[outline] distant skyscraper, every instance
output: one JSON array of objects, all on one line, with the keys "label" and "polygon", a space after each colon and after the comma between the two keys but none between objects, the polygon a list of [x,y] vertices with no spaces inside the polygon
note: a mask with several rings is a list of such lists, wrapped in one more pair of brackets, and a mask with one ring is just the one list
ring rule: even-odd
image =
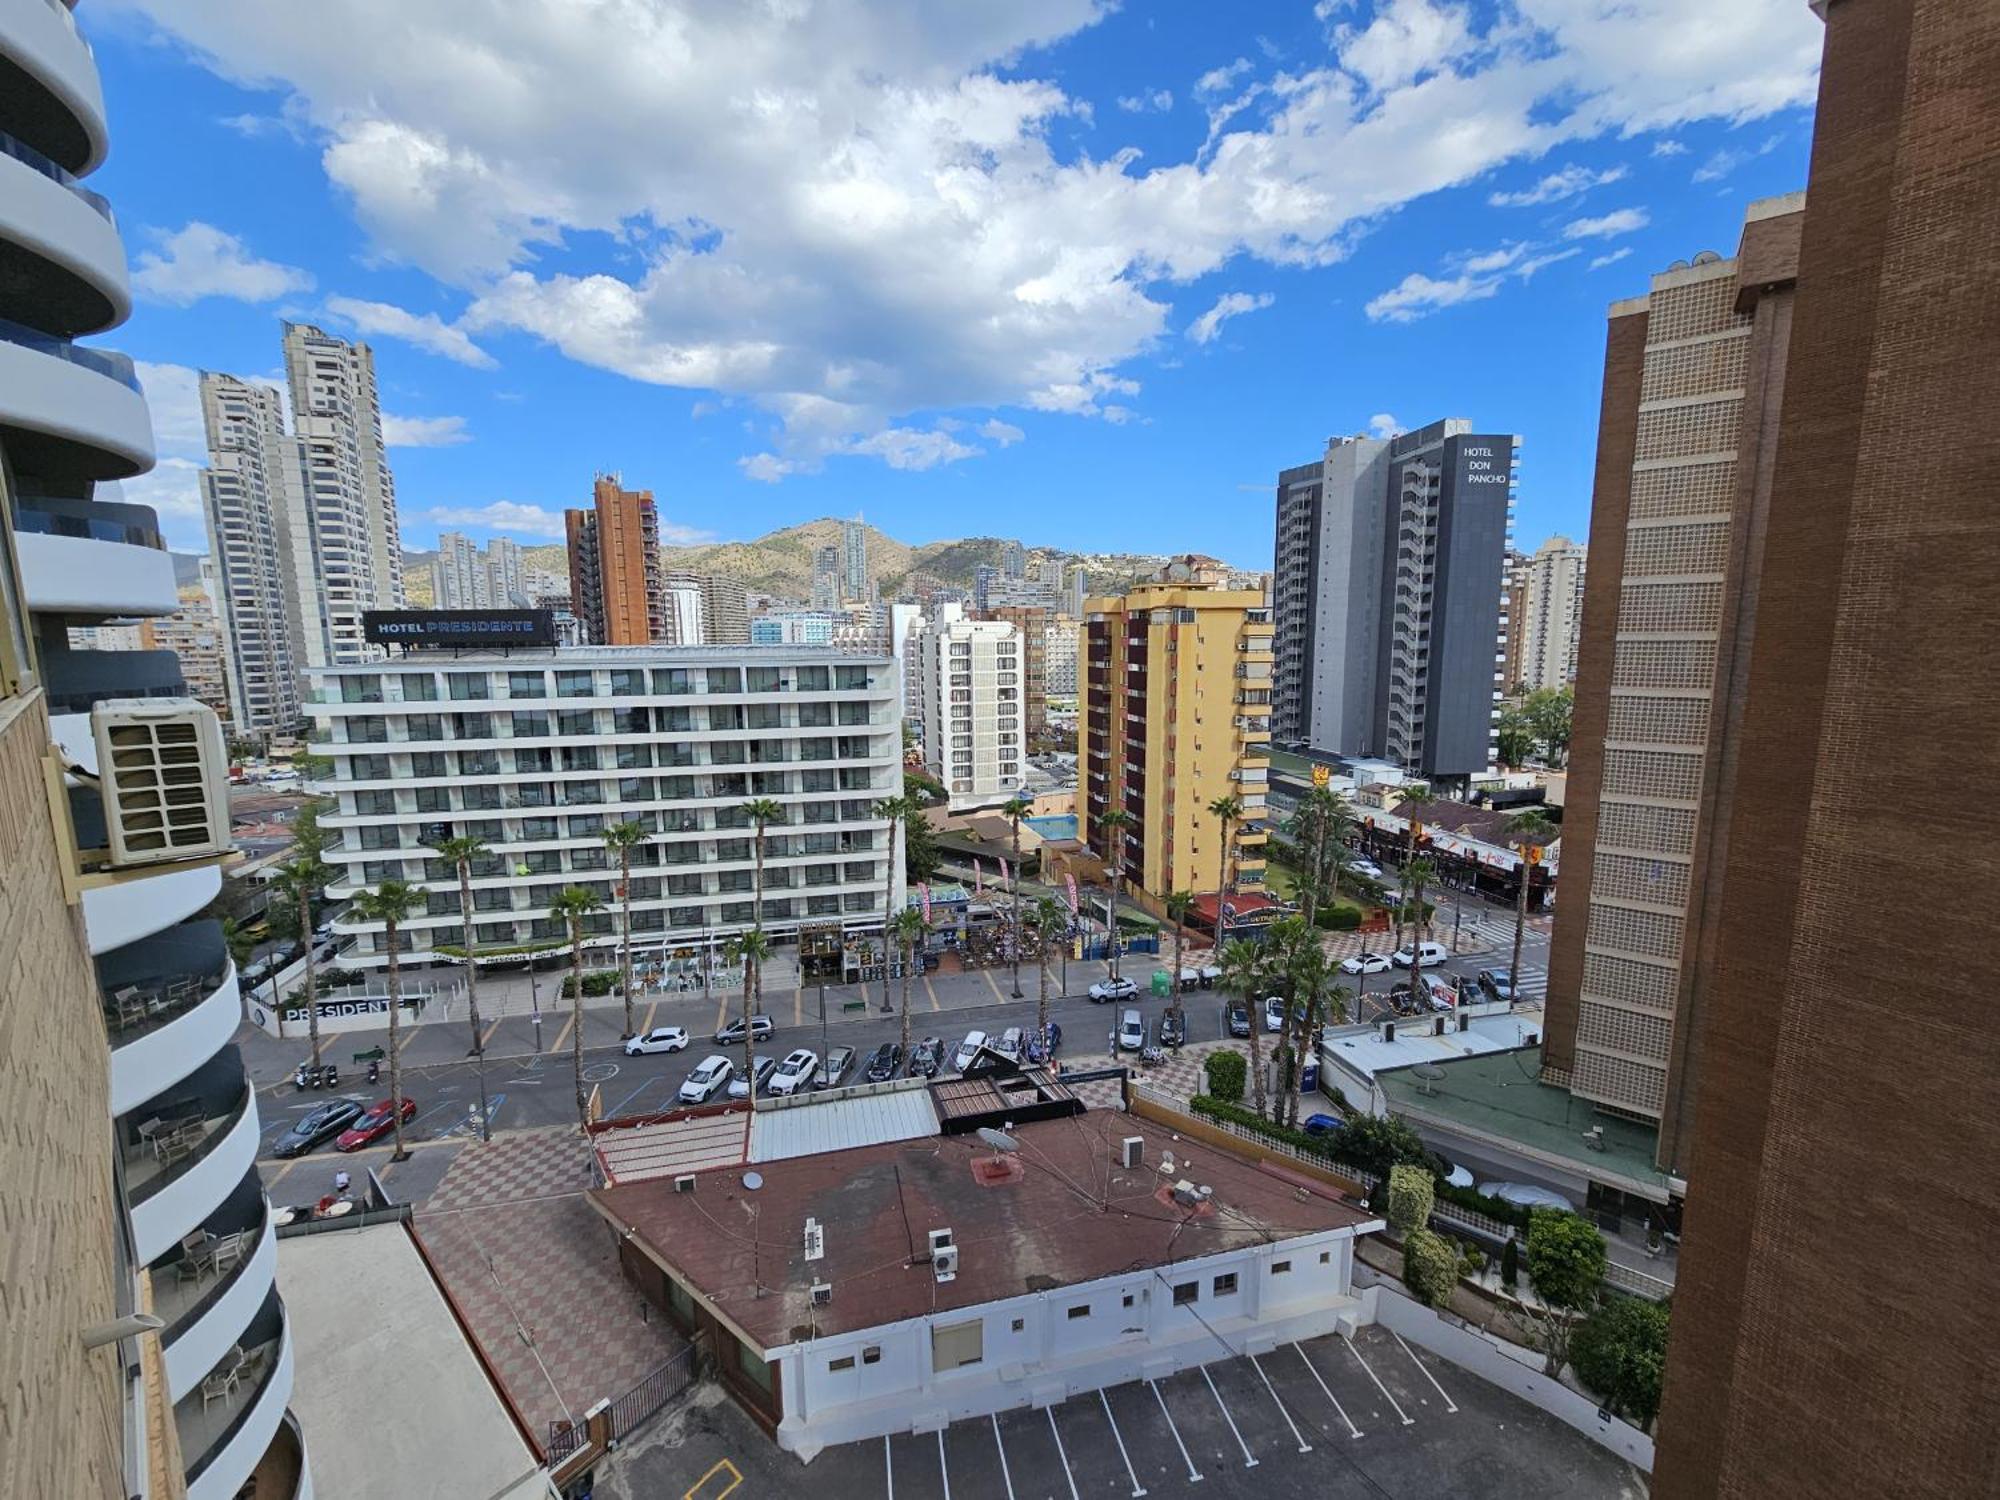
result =
[{"label": "distant skyscraper", "polygon": [[810,601],[813,609],[830,610],[837,607],[841,600],[843,574],[840,547],[828,545],[818,549],[815,555]]},{"label": "distant skyscraper", "polygon": [[1337,752],[1385,757],[1430,780],[1461,781],[1493,764],[1494,707],[1500,687],[1502,569],[1511,525],[1516,438],[1501,434],[1474,434],[1463,419],[1447,419],[1388,440],[1360,437],[1332,440],[1320,461],[1279,474],[1272,597],[1277,636],[1274,732],[1280,740],[1301,739]]},{"label": "distant skyscraper", "polygon": [[867,561],[867,529],[858,516],[842,523],[843,584],[845,599],[856,602],[866,601],[869,597],[869,579]]},{"label": "distant skyscraper", "polygon": [[525,574],[520,544],[508,538],[496,537],[488,542],[483,567],[488,603],[497,608],[511,607],[517,598],[526,598]]},{"label": "distant skyscraper", "polygon": [[1067,607],[1066,612],[1074,619],[1081,620],[1085,612],[1084,602],[1088,595],[1088,571],[1082,564],[1070,566],[1066,575]]},{"label": "distant skyscraper", "polygon": [[1528,600],[1528,558],[1514,549],[1508,548],[1503,566],[1505,593],[1506,624],[1503,634],[1501,681],[1503,693],[1512,694],[1522,682],[1523,639]]},{"label": "distant skyscraper", "polygon": [[966,620],[956,605],[948,606],[919,636],[911,637],[920,661],[924,752],[927,765],[947,790],[950,809],[957,811],[1005,803],[1019,793],[1025,761],[1025,720],[1020,712],[1022,665],[1019,627],[1011,623]]},{"label": "distant skyscraper", "polygon": [[181,607],[171,615],[140,620],[137,645],[140,649],[172,651],[177,654],[188,695],[211,707],[226,721],[234,716],[228,681],[228,653],[221,623],[208,594],[201,586],[180,589]]},{"label": "distant skyscraper", "polygon": [[994,583],[1001,575],[1000,569],[990,564],[979,564],[975,569],[973,592],[973,605],[976,612],[984,614],[990,606]]},{"label": "distant skyscraper", "polygon": [[1586,548],[1564,536],[1550,537],[1525,563],[1526,588],[1519,671],[1529,690],[1560,689],[1575,680],[1580,631],[1582,599],[1586,573]]},{"label": "distant skyscraper", "polygon": [[1046,628],[1053,617],[1051,609],[1037,605],[995,605],[986,618],[1016,625],[1021,644],[1021,697],[1025,710],[1025,731],[1030,740],[1047,727]]},{"label": "distant skyscraper", "polygon": [[749,643],[749,619],[746,588],[740,580],[718,575],[705,575],[701,579],[703,632],[705,645],[739,645]]},{"label": "distant skyscraper", "polygon": [[459,532],[440,532],[438,540],[438,556],[433,565],[433,600],[435,608],[443,610],[469,610],[489,604],[484,565],[475,542]]},{"label": "distant skyscraper", "polygon": [[593,509],[565,511],[566,538],[574,609],[594,645],[635,645],[664,641],[667,631],[656,509],[651,491],[626,491],[614,476],[598,475],[594,484]]},{"label": "distant skyscraper", "polygon": [[1026,577],[1027,565],[1027,557],[1026,550],[1021,542],[1017,540],[1007,542],[1003,554],[1003,568],[1008,578],[1019,579]]},{"label": "distant skyscraper", "polygon": [[699,576],[686,573],[666,573],[663,578],[663,593],[665,604],[666,634],[661,644],[693,646],[708,643],[704,628],[703,581]]}]

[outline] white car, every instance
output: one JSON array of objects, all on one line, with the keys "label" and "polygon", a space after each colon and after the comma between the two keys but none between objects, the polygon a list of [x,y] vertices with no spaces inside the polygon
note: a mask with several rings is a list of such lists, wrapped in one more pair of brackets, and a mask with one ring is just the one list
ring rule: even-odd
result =
[{"label": "white car", "polygon": [[685,1028],[677,1026],[664,1026],[630,1037],[625,1043],[624,1051],[627,1056],[638,1056],[659,1053],[673,1053],[686,1049],[689,1044],[689,1035]]},{"label": "white car", "polygon": [[1347,872],[1378,881],[1382,878],[1382,870],[1375,862],[1367,860],[1356,860],[1349,863],[1346,867]]},{"label": "white car", "polygon": [[1412,968],[1416,960],[1416,954],[1420,952],[1422,964],[1432,966],[1443,964],[1451,958],[1450,952],[1441,945],[1433,942],[1424,942],[1414,951],[1408,948],[1401,949],[1392,955],[1391,962],[1398,968]]},{"label": "white car", "polygon": [[1494,1197],[1519,1207],[1529,1208],[1542,1207],[1574,1212],[1576,1207],[1569,1199],[1553,1190],[1538,1185],[1507,1182],[1488,1182],[1479,1185],[1478,1190],[1481,1195]]},{"label": "white car", "polygon": [[1095,982],[1089,987],[1088,996],[1093,1002],[1100,1003],[1129,998],[1138,992],[1137,981],[1125,976]]},{"label": "white car", "polygon": [[1341,972],[1349,974],[1369,974],[1388,971],[1392,966],[1389,955],[1381,953],[1365,953],[1343,960],[1338,966]]},{"label": "white car", "polygon": [[987,1042],[986,1032],[974,1030],[967,1033],[954,1055],[952,1065],[954,1071],[963,1072],[971,1063],[979,1051]]},{"label": "white car", "polygon": [[1026,1030],[1019,1026],[1009,1026],[1002,1034],[998,1041],[992,1044],[992,1050],[996,1051],[1017,1063],[1022,1059],[1026,1043]]},{"label": "white car", "polygon": [[701,1062],[688,1076],[678,1091],[677,1101],[684,1104],[701,1104],[709,1101],[728,1084],[734,1074],[734,1066],[729,1058],[719,1055],[712,1055]]},{"label": "white car", "polygon": [[820,1059],[814,1051],[801,1048],[791,1052],[777,1066],[763,1091],[775,1096],[791,1095],[806,1088],[818,1069]]},{"label": "white car", "polygon": [[1136,1009],[1127,1009],[1122,1012],[1117,1033],[1117,1046],[1122,1050],[1138,1051],[1143,1048],[1145,1041],[1145,1025],[1141,1012]]},{"label": "white car", "polygon": [[1267,996],[1264,1002],[1264,1018],[1266,1032],[1279,1032],[1284,1029],[1286,1010],[1286,1003],[1282,996]]},{"label": "white car", "polygon": [[[769,1092],[768,1085],[776,1066],[776,1061],[767,1055],[757,1054],[752,1058],[752,1073],[760,1096]],[[728,1096],[732,1099],[744,1099],[750,1096],[750,1079],[739,1075],[731,1079],[728,1088]]]}]

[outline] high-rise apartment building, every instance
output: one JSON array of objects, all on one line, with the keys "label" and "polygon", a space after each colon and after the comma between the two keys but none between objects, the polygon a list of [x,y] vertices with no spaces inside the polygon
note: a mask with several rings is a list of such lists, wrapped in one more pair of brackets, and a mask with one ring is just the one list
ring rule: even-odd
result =
[{"label": "high-rise apartment building", "polygon": [[1659,1122],[1658,1164],[1684,1172],[1683,1111],[1693,1097],[1685,1023],[1701,989],[1697,956],[1712,939],[1719,862],[1730,847],[1733,802],[1719,793],[1733,761],[1739,663],[1756,619],[1755,550],[1770,504],[1770,456],[1779,435],[1775,399],[1786,369],[1803,199],[1796,195],[1751,205],[1736,259],[1705,253],[1653,277],[1647,294],[1611,306],[1591,527],[1595,566],[1586,585],[1564,824],[1564,888],[1552,939],[1543,1077],[1620,1114]]},{"label": "high-rise apartment building", "polygon": [[[826,648],[578,648],[476,652],[413,650],[382,664],[325,671],[311,711],[327,730],[336,808],[321,823],[342,835],[327,857],[337,870],[328,894],[339,901],[392,877],[419,884],[429,905],[401,927],[403,964],[438,961],[434,948],[460,940],[458,873],[433,855],[440,838],[477,834],[493,852],[473,868],[478,943],[506,948],[566,935],[549,902],[565,885],[582,884],[605,897],[607,912],[584,922],[589,946],[615,948],[615,861],[608,865],[600,831],[610,822],[637,821],[656,836],[633,852],[632,904],[635,945],[720,951],[725,939],[754,925],[752,894],[757,852],[744,801],[771,796],[786,812],[766,833],[764,929],[779,938],[817,921],[879,931],[888,900],[902,901],[900,850],[875,805],[900,791],[901,731],[898,676],[889,658],[837,657]],[[366,968],[386,963],[381,926],[345,913],[336,928],[354,939],[343,961]]]},{"label": "high-rise apartment building", "polygon": [[995,586],[1002,576],[1000,569],[990,564],[976,565],[972,593],[972,603],[975,611],[982,614],[990,607]]},{"label": "high-rise apartment building", "polygon": [[831,610],[837,608],[842,598],[842,565],[840,548],[832,544],[818,548],[815,554],[810,599],[811,606],[817,610]]},{"label": "high-rise apartment building", "polygon": [[945,788],[952,812],[1001,805],[1019,795],[1025,763],[1024,673],[1021,631],[1013,623],[966,619],[959,605],[947,605],[917,639],[921,662],[923,742],[926,764]]},{"label": "high-rise apartment building", "polygon": [[197,585],[179,589],[179,606],[171,615],[142,619],[138,627],[139,649],[172,652],[178,661],[187,695],[211,707],[226,721],[232,714],[228,674],[228,650],[221,623],[207,591]]},{"label": "high-rise apartment building", "polygon": [[1069,567],[1066,572],[1064,581],[1065,603],[1064,612],[1073,619],[1081,620],[1085,612],[1084,603],[1088,595],[1088,570],[1078,563]]},{"label": "high-rise apartment building", "polygon": [[[2000,1042],[1977,988],[1977,964],[1915,963],[1880,935],[1877,922],[1946,869],[1951,889],[1977,894],[1951,905],[1949,945],[1982,954],[2000,935],[1989,893],[2000,876],[1991,815],[1964,791],[2000,741],[1991,644],[2000,605],[1994,433],[1967,417],[1998,406],[1991,284],[2000,249],[1993,164],[2000,159],[2000,14],[1995,8],[1836,0],[1824,6],[1825,48],[1794,295],[1770,296],[1785,219],[1752,221],[1739,254],[1738,299],[1753,320],[1744,424],[1776,422],[1775,443],[1737,441],[1738,477],[1758,498],[1759,518],[1726,568],[1740,643],[1716,681],[1730,746],[1713,801],[1728,808],[1727,845],[1703,872],[1714,915],[1694,950],[1694,1122],[1681,1130],[1690,1181],[1653,1489],[1664,1500],[1722,1495],[1794,1500],[1845,1492],[1945,1497],[1991,1493],[1996,1471],[1991,1225],[2000,1213],[2000,1130],[1991,1104]],[[1869,1317],[1824,1316],[1841,1289],[1861,1290]],[[1789,318],[1784,364],[1755,362],[1779,340],[1761,325]],[[1742,468],[1751,452],[1771,460],[1768,478]]]},{"label": "high-rise apartment building", "polygon": [[1013,579],[1024,579],[1027,573],[1027,555],[1025,547],[1017,540],[1009,540],[1003,547],[1002,567],[1006,576]]},{"label": "high-rise apartment building", "polygon": [[1503,562],[1503,607],[1505,622],[1503,629],[1501,680],[1504,693],[1512,694],[1520,687],[1522,680],[1523,640],[1528,586],[1528,557],[1510,547]]},{"label": "high-rise apartment building", "polygon": [[718,575],[705,575],[701,578],[703,641],[709,645],[740,645],[749,643],[749,617],[746,588],[740,580]]},{"label": "high-rise apartment building", "polygon": [[[8,959],[0,984],[0,1244],[5,1244],[0,1342],[0,1496],[225,1500],[248,1491],[285,1500],[311,1494],[302,1437],[287,1411],[293,1376],[291,1325],[275,1285],[275,1224],[254,1164],[262,1131],[258,1102],[232,1038],[243,1016],[237,978],[219,922],[199,917],[223,885],[215,859],[112,866],[91,711],[104,700],[186,700],[182,669],[171,651],[74,647],[73,632],[116,619],[166,620],[183,606],[154,511],[98,488],[145,473],[154,461],[148,409],[129,358],[76,340],[116,328],[131,309],[124,250],[107,203],[82,183],[108,151],[105,105],[91,51],[67,5],[0,5],[0,400],[0,949]],[[51,745],[88,775],[64,776]]]},{"label": "high-rise apartment building", "polygon": [[[1116,866],[1139,901],[1157,913],[1174,890],[1211,891],[1222,878],[1225,855],[1221,822],[1207,810],[1212,802],[1233,795],[1243,809],[1226,856],[1231,885],[1261,887],[1265,870],[1265,815],[1269,765],[1272,653],[1271,613],[1257,592],[1221,589],[1170,578],[1133,586],[1125,595],[1086,600],[1080,708],[1079,838],[1108,866]],[[1112,809],[1123,809],[1132,819],[1116,840],[1101,820]]]},{"label": "high-rise apartment building", "polygon": [[664,644],[689,646],[703,644],[708,640],[704,630],[703,581],[698,575],[683,573],[668,573],[663,576],[663,597],[666,628]]},{"label": "high-rise apartment building", "polygon": [[1050,617],[1043,629],[1043,664],[1045,699],[1075,700],[1078,689],[1078,645],[1079,625],[1076,619],[1058,615]]},{"label": "high-rise apartment building", "polygon": [[496,537],[488,541],[482,569],[487,593],[487,603],[496,608],[513,607],[527,596],[525,570],[521,545],[510,538]]},{"label": "high-rise apartment building", "polygon": [[652,492],[625,490],[615,476],[599,475],[595,479],[592,510],[569,509],[564,513],[573,607],[594,645],[641,645],[665,641],[668,630],[663,592],[657,513]]},{"label": "high-rise apartment building", "polygon": [[1558,690],[1574,682],[1581,631],[1582,598],[1586,576],[1587,548],[1561,535],[1549,538],[1525,561],[1525,601],[1515,600],[1522,616],[1518,678],[1502,677],[1507,689],[1522,681],[1531,690]]},{"label": "high-rise apartment building", "polygon": [[1459,783],[1493,764],[1495,712],[1503,663],[1502,575],[1510,538],[1517,439],[1509,435],[1473,433],[1464,419],[1447,419],[1389,439],[1358,437],[1331,440],[1321,460],[1279,474],[1272,595],[1277,645],[1275,731],[1282,740],[1302,740],[1322,749],[1389,759],[1431,782]]},{"label": "high-rise apartment building", "polygon": [[867,561],[867,528],[858,516],[842,523],[842,587],[845,600],[852,602],[866,602],[871,600]]},{"label": "high-rise apartment building", "polygon": [[476,543],[462,533],[448,531],[439,533],[437,557],[433,565],[433,607],[442,610],[467,610],[489,606],[493,602],[489,595],[485,566]]},{"label": "high-rise apartment building", "polygon": [[763,646],[792,645],[828,646],[833,643],[836,615],[829,611],[797,610],[768,611],[749,620],[749,644]]},{"label": "high-rise apartment building", "polygon": [[1045,605],[995,605],[988,611],[987,618],[1013,624],[1019,633],[1022,662],[1022,683],[1026,733],[1032,739],[1047,728],[1047,695],[1046,636],[1053,614]]}]

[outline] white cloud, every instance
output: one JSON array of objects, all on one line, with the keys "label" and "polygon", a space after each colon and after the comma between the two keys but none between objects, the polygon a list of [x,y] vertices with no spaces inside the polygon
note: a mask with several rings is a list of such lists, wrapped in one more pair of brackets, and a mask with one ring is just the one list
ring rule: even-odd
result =
[{"label": "white cloud", "polygon": [[1383,412],[1372,415],[1367,422],[1370,435],[1379,439],[1387,439],[1399,435],[1406,430],[1393,414]]},{"label": "white cloud", "polygon": [[1271,306],[1276,298],[1268,293],[1251,294],[1232,292],[1223,295],[1207,310],[1194,319],[1186,331],[1186,337],[1197,344],[1208,345],[1220,334],[1223,324],[1232,318]]},{"label": "white cloud", "polygon": [[497,367],[497,360],[475,344],[460,327],[444,323],[434,312],[420,315],[390,304],[335,295],[326,301],[328,311],[356,326],[363,335],[393,337],[473,368],[488,369]]},{"label": "white cloud", "polygon": [[1627,176],[1627,168],[1621,165],[1600,171],[1576,165],[1568,165],[1553,173],[1544,176],[1527,189],[1511,192],[1497,191],[1489,194],[1488,201],[1491,206],[1500,207],[1534,206],[1564,200],[1581,194],[1593,188],[1620,181]]},{"label": "white cloud", "polygon": [[1468,301],[1489,298],[1496,294],[1501,283],[1499,277],[1483,277],[1468,271],[1446,281],[1412,272],[1395,287],[1372,298],[1365,306],[1366,315],[1373,321],[1410,322],[1444,308]]},{"label": "white cloud", "polygon": [[1119,108],[1127,113],[1165,112],[1173,109],[1174,97],[1171,91],[1162,88],[1147,91],[1139,95],[1121,96],[1116,101]]},{"label": "white cloud", "polygon": [[134,363],[152,420],[157,453],[205,459],[207,453],[205,428],[200,404],[199,373],[188,366],[138,361]]},{"label": "white cloud", "polygon": [[131,278],[133,285],[144,297],[184,307],[209,297],[223,297],[253,303],[269,302],[311,288],[314,279],[304,270],[253,256],[239,238],[202,221],[191,221],[177,232],[149,231],[149,236],[158,248],[146,250],[137,257]]},{"label": "white cloud", "polygon": [[[1175,156],[1085,155],[1061,127],[1083,115],[1044,50],[1115,10],[1109,0],[1019,0],[1007,6],[938,6],[919,0],[838,0],[731,7],[676,0],[543,8],[495,0],[331,0],[279,7],[256,0],[102,0],[150,15],[211,71],[266,90],[299,119],[381,258],[423,270],[467,295],[467,316],[435,325],[434,340],[524,330],[580,361],[645,381],[733,399],[778,424],[771,461],[804,464],[891,430],[926,431],[911,412],[1024,407],[1109,417],[1134,405],[1100,386],[1161,346],[1177,289],[1244,259],[1275,266],[1325,266],[1402,204],[1578,142],[1717,119],[1740,122],[1811,102],[1823,31],[1804,7],[1704,0],[1518,0],[1490,17],[1486,8],[1395,0],[1317,57],[1231,62],[1202,80],[1209,138]],[[565,253],[609,238],[627,258],[583,276]],[[877,456],[911,459],[927,445],[888,441]],[[1328,25],[1359,25],[1355,10],[1328,9]]]},{"label": "white cloud", "polygon": [[408,417],[385,413],[382,418],[385,444],[391,447],[438,447],[462,444],[471,441],[471,435],[466,429],[466,420],[463,416]]},{"label": "white cloud", "polygon": [[1593,271],[1616,263],[1626,258],[1632,254],[1631,246],[1627,246],[1595,257],[1589,262],[1589,269]]},{"label": "white cloud", "polygon": [[979,429],[980,435],[1000,447],[1007,447],[1024,440],[1026,435],[1022,428],[995,418],[982,423]]},{"label": "white cloud", "polygon": [[1202,74],[1194,83],[1194,92],[1199,97],[1215,96],[1230,90],[1253,69],[1253,65],[1247,57],[1238,57],[1231,63],[1214,68]]},{"label": "white cloud", "polygon": [[426,519],[446,527],[475,527],[535,538],[559,540],[566,534],[561,512],[540,506],[508,501],[496,501],[481,507],[434,507],[425,513]]},{"label": "white cloud", "polygon": [[1686,154],[1687,147],[1678,141],[1671,139],[1663,139],[1654,143],[1650,154],[1656,158],[1668,158]]},{"label": "white cloud", "polygon": [[1720,181],[1733,174],[1739,167],[1756,158],[1768,154],[1782,144],[1783,136],[1775,135],[1767,138],[1755,148],[1746,147],[1741,149],[1720,148],[1690,175],[1694,183]]},{"label": "white cloud", "polygon": [[1565,239],[1608,238],[1633,232],[1649,224],[1649,216],[1644,209],[1628,208],[1610,212],[1601,216],[1580,218],[1565,225],[1562,232]]}]

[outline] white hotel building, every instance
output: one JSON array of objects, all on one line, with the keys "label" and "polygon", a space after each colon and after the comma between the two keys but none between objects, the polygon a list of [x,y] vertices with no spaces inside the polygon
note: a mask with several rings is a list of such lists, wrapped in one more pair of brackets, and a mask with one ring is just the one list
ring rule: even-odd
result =
[{"label": "white hotel building", "polygon": [[[324,789],[337,799],[322,825],[340,836],[326,857],[337,869],[328,894],[339,901],[394,877],[422,885],[429,907],[402,925],[399,945],[408,962],[461,941],[458,873],[431,852],[440,841],[466,833],[483,838],[494,853],[472,870],[478,948],[559,944],[567,937],[549,902],[565,885],[584,885],[605,900],[605,910],[585,921],[591,941],[611,948],[618,932],[617,864],[600,839],[605,826],[635,820],[656,836],[631,852],[634,951],[711,948],[753,925],[754,832],[743,804],[767,796],[785,808],[785,821],[766,829],[764,929],[780,942],[806,926],[880,930],[886,904],[903,900],[901,849],[876,804],[901,792],[901,685],[892,659],[837,654],[828,647],[647,647],[414,650],[392,661],[316,670],[307,710],[315,722],[313,750],[333,762]],[[346,913],[338,921],[343,963],[364,969],[385,963],[381,927]]]}]

